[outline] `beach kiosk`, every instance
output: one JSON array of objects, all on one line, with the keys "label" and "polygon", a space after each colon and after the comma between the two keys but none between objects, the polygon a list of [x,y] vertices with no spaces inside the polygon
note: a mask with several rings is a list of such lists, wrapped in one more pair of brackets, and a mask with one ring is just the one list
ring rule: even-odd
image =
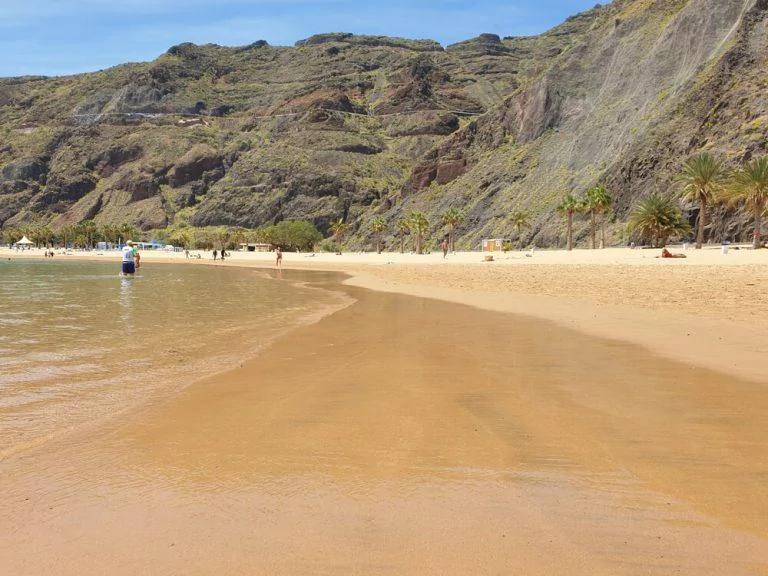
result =
[{"label": "beach kiosk", "polygon": [[491,252],[502,251],[505,245],[511,245],[511,239],[498,238],[494,239],[482,239],[482,252]]}]

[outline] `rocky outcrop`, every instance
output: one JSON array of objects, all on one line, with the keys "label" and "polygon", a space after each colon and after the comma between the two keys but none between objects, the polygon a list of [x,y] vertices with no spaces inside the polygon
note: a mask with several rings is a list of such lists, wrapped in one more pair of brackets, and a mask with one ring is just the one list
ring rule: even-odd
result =
[{"label": "rocky outcrop", "polygon": [[427,111],[405,114],[394,117],[385,118],[382,123],[388,136],[395,137],[428,135],[447,136],[458,130],[460,125],[458,116],[449,112]]},{"label": "rocky outcrop", "polygon": [[47,163],[40,158],[35,157],[31,158],[23,158],[10,162],[3,167],[1,174],[2,180],[9,181],[30,181],[44,182],[47,171]]},{"label": "rocky outcrop", "polygon": [[141,157],[143,151],[141,147],[137,145],[129,145],[127,146],[114,146],[104,151],[97,152],[88,158],[85,165],[88,169],[96,172],[103,178],[111,176],[120,166],[126,163],[135,161]]},{"label": "rocky outcrop", "polygon": [[60,202],[73,202],[78,200],[84,196],[89,192],[95,189],[97,183],[97,179],[93,174],[82,172],[69,174],[58,173],[53,175],[49,178],[43,195],[38,198],[38,205],[43,209],[45,205]]},{"label": "rocky outcrop", "polygon": [[443,49],[439,43],[432,40],[415,40],[400,38],[394,38],[382,36],[375,36],[355,35],[351,33],[326,33],[314,35],[306,39],[298,41],[294,44],[298,47],[317,45],[332,43],[344,43],[372,47],[403,48],[412,51],[423,52],[442,51]]},{"label": "rocky outcrop", "polygon": [[114,188],[118,190],[123,190],[129,193],[131,202],[135,202],[151,198],[160,193],[160,184],[158,179],[151,174],[145,172],[135,171],[131,171],[123,174],[115,184]]},{"label": "rocky outcrop", "polygon": [[213,148],[203,145],[199,145],[194,147],[181,157],[168,174],[168,182],[173,187],[179,187],[191,182],[201,180],[206,173],[217,173],[216,171],[222,168],[222,158]]},{"label": "rocky outcrop", "polygon": [[30,204],[34,195],[37,190],[33,188],[19,190],[12,187],[7,187],[5,182],[0,185],[0,226],[4,225],[13,218],[21,214]]}]

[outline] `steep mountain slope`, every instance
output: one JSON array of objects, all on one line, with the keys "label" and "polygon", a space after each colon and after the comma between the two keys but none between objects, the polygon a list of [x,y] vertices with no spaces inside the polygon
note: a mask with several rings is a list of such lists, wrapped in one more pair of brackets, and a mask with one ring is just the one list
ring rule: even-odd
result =
[{"label": "steep mountain slope", "polygon": [[[512,209],[527,209],[537,217],[527,239],[545,245],[564,242],[563,223],[553,210],[566,191],[581,191],[598,183],[606,183],[616,198],[617,217],[623,218],[634,200],[651,190],[672,191],[682,160],[705,147],[733,163],[766,151],[768,138],[767,59],[767,3],[763,0],[643,0],[618,0],[598,10],[590,28],[571,49],[561,54],[546,71],[521,87],[501,105],[454,135],[418,165],[404,190],[402,213],[416,208],[427,210],[434,218],[449,205],[465,205],[469,215],[459,233],[466,243],[477,242],[481,237],[509,235],[513,229],[508,215]],[[714,236],[722,235],[726,226],[731,237],[740,233],[743,219],[721,212],[713,222]],[[466,166],[464,174],[446,186],[434,188],[444,166]],[[615,226],[614,241],[621,241],[622,226]]]},{"label": "steep mountain slope", "polygon": [[[504,39],[488,34],[444,48],[433,42],[336,34],[317,35],[290,47],[272,47],[262,41],[238,48],[181,44],[151,63],[125,65],[96,73],[60,78],[19,78],[0,80],[0,225],[47,224],[58,227],[85,219],[133,223],[147,230],[173,224],[258,226],[290,218],[310,219],[323,230],[340,217],[352,224],[351,244],[366,245],[370,236],[366,222],[382,214],[390,224],[415,209],[428,213],[435,238],[443,232],[438,217],[452,205],[468,215],[458,230],[459,246],[475,246],[482,236],[510,236],[512,209],[529,209],[536,217],[527,239],[542,245],[561,241],[562,223],[553,210],[563,193],[605,182],[615,195],[619,220],[638,196],[656,187],[668,189],[684,157],[704,146],[734,162],[766,151],[768,125],[766,0],[617,0],[571,18],[542,36]],[[722,212],[714,219],[713,234],[741,234],[739,216]],[[616,225],[614,239],[619,242],[621,226]]]},{"label": "steep mountain slope", "polygon": [[454,53],[433,42],[328,34],[308,38],[291,48],[271,47],[262,41],[242,48],[178,45],[152,63],[126,65],[96,73],[63,78],[20,78],[0,80],[0,114],[5,140],[0,153],[0,224],[49,223],[56,227],[88,218],[100,221],[129,221],[149,230],[175,222],[256,226],[285,218],[309,218],[323,228],[333,220],[353,216],[399,187],[407,177],[416,159],[472,118],[485,112],[518,86],[520,56],[504,47],[498,37],[486,36],[462,44]]}]

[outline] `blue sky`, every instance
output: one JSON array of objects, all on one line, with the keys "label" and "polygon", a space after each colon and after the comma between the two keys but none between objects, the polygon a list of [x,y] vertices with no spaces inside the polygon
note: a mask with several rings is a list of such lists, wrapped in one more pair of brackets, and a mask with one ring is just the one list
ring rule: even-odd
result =
[{"label": "blue sky", "polygon": [[173,45],[187,41],[200,44],[213,43],[230,46],[243,45],[262,39],[273,45],[291,45],[296,41],[321,32],[347,32],[415,38],[431,38],[445,45],[489,32],[502,36],[538,34],[563,21],[566,17],[595,6],[596,0],[385,0],[375,2],[360,0],[140,0],[0,0],[0,77],[30,74],[59,75],[99,70],[125,62],[152,60]]}]

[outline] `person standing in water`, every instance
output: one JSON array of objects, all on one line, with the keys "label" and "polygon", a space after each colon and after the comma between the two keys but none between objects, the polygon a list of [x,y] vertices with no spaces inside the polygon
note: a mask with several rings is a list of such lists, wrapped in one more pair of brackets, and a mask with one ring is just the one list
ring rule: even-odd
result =
[{"label": "person standing in water", "polygon": [[122,275],[132,275],[135,273],[136,269],[140,267],[140,255],[137,248],[135,247],[134,242],[129,240],[123,248],[122,251]]},{"label": "person standing in water", "polygon": [[278,246],[276,249],[276,265],[275,263],[276,268],[281,268],[282,266],[282,256],[283,258],[282,252],[280,247]]}]

